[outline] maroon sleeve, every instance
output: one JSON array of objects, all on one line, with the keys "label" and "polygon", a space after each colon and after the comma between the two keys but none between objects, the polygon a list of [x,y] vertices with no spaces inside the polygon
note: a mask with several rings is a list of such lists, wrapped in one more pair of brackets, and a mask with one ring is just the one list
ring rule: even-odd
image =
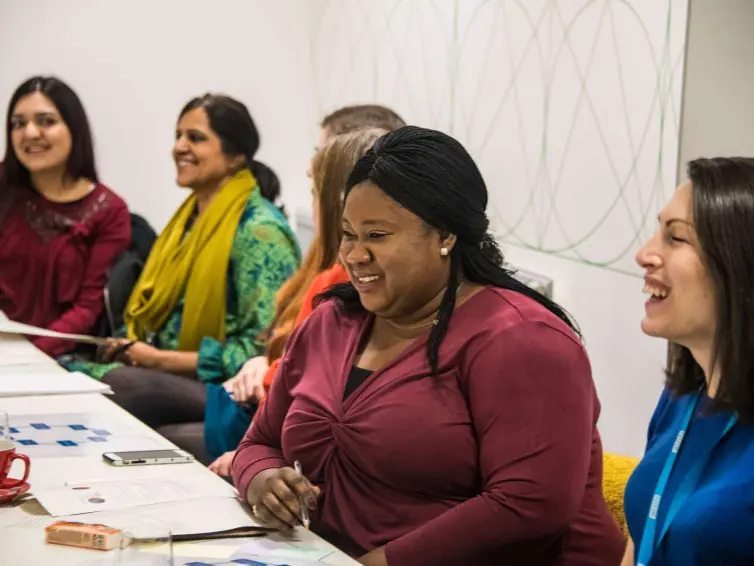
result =
[{"label": "maroon sleeve", "polygon": [[287,465],[282,453],[281,438],[283,425],[292,401],[289,388],[300,378],[300,371],[296,369],[292,361],[300,343],[299,336],[306,327],[306,323],[295,330],[289,339],[286,350],[265,400],[259,407],[251,425],[236,451],[232,466],[232,474],[235,485],[241,496],[245,498],[249,485],[256,474],[266,469],[283,467]]},{"label": "maroon sleeve", "polygon": [[[104,289],[107,279],[107,275],[117,259],[128,247],[131,241],[130,215],[127,207],[121,199],[111,194],[111,204],[99,214],[93,224],[93,242],[80,290],[74,304],[57,319],[46,327],[50,330],[67,333],[80,334],[90,333],[104,309]],[[37,337],[32,340],[33,344],[54,358],[73,348],[70,341],[44,337]]]},{"label": "maroon sleeve", "polygon": [[427,566],[464,563],[464,559],[527,541],[554,538],[576,517],[586,489],[594,424],[595,393],[586,352],[576,338],[540,322],[524,322],[494,335],[468,353],[466,367],[462,367],[461,384],[467,392],[469,408],[478,439],[480,473],[483,485],[481,494],[456,506],[419,528],[387,544],[386,551],[389,566]]}]

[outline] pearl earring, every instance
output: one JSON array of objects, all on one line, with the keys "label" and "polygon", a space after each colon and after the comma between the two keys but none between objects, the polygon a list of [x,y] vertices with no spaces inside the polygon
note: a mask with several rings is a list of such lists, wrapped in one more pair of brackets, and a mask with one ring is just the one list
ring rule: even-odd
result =
[{"label": "pearl earring", "polygon": [[447,247],[442,247],[440,250],[440,254],[443,258],[444,257],[448,256],[449,251]]}]

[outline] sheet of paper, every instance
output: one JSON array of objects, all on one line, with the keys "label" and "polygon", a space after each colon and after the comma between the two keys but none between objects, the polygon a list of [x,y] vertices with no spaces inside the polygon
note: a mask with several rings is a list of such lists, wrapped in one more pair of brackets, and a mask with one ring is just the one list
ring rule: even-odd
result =
[{"label": "sheet of paper", "polygon": [[[264,566],[322,566],[322,562],[318,560],[301,560],[294,558],[269,558],[262,556],[256,556],[249,554],[240,554],[233,557],[234,559],[244,558],[248,560],[253,560]],[[200,566],[196,564],[189,564],[185,566]],[[213,563],[211,566],[215,566]]]},{"label": "sheet of paper", "polygon": [[[209,544],[205,542],[193,542],[191,543],[174,543],[172,549],[172,554],[176,565],[185,564],[192,566],[234,566],[238,564],[247,564],[251,566],[322,566],[322,561],[304,560],[292,558],[274,558],[257,555],[246,554],[238,551],[239,544]],[[169,556],[170,550],[167,544],[155,544],[140,548],[139,553]],[[251,565],[248,561],[254,561]]]},{"label": "sheet of paper", "polygon": [[27,455],[33,460],[41,458],[100,457],[105,452],[169,448],[171,445],[164,439],[148,436],[147,432],[121,420],[112,415],[100,413],[61,413],[42,415],[10,413],[10,432],[18,451]]},{"label": "sheet of paper", "polygon": [[10,507],[3,507],[0,513],[0,529],[11,528],[18,528],[28,530],[38,530],[43,529],[55,520],[45,510],[35,499],[24,500],[21,504],[12,503]]},{"label": "sheet of paper", "polygon": [[[207,497],[189,500],[152,505],[119,511],[108,511],[70,517],[64,517],[59,519],[102,524],[123,530],[136,538],[145,539],[163,536],[167,530],[174,536],[219,532],[244,527],[262,527],[252,516],[249,509],[235,497]],[[241,539],[237,539],[238,543],[234,547],[239,548]],[[217,541],[208,541],[215,545]]]},{"label": "sheet of paper", "polygon": [[[175,479],[143,479],[134,481],[95,482],[88,484],[71,485],[35,492],[36,498],[51,516],[59,516],[136,508],[142,506],[212,497],[236,497],[235,491],[230,485],[223,482],[205,482],[200,485],[187,480]],[[197,509],[191,513],[202,515]],[[90,521],[89,517],[78,520]]]},{"label": "sheet of paper", "polygon": [[[38,531],[33,537],[42,539],[44,527],[58,520],[68,520],[107,524],[118,527],[146,538],[164,535],[168,530],[172,534],[195,534],[257,525],[247,507],[235,498],[207,498],[196,500],[175,502],[142,507],[127,510],[103,512],[56,518],[46,515],[35,500],[23,504],[24,509],[8,509],[0,514],[0,529],[23,529],[28,532]],[[233,560],[252,560],[264,565],[313,566],[322,563],[317,559],[292,557],[303,554],[326,557],[336,552],[332,548],[308,531],[297,529],[294,544],[308,548],[309,552],[298,550],[283,549],[284,556],[270,556],[269,545],[260,545],[268,552],[264,555],[246,553],[242,549],[251,539],[230,539],[190,542],[177,542],[173,544],[173,566],[229,566],[242,563]],[[95,556],[91,561],[76,561],[77,566],[124,566],[128,564],[168,566],[168,562],[160,562],[159,558],[168,556],[166,544],[133,545],[129,550],[139,550],[119,557],[110,553]],[[15,524],[4,523],[7,514],[14,514]],[[19,536],[5,530],[0,536]]]},{"label": "sheet of paper", "polygon": [[[182,543],[174,543],[172,549],[173,557],[182,558],[220,559],[224,561],[232,556],[236,553],[237,549],[232,546],[192,542],[186,542]],[[169,555],[170,549],[167,544],[156,544],[152,545],[148,545],[140,549],[140,552],[151,554],[157,554],[167,556]]]},{"label": "sheet of paper", "polygon": [[[166,556],[155,554],[151,554],[126,550],[125,553],[112,554],[114,551],[105,552],[91,551],[87,551],[87,555],[83,555],[75,562],[65,562],[55,563],[63,566],[240,566],[235,564],[206,562],[197,561],[193,559],[179,558],[172,560]],[[96,553],[98,557],[88,558]],[[85,561],[80,559],[85,557]]]},{"label": "sheet of paper", "polygon": [[69,340],[77,342],[95,344],[106,344],[108,340],[106,338],[96,337],[86,335],[72,334],[57,332],[34,326],[9,320],[7,317],[0,317],[0,333],[15,335],[38,336],[56,338]]},{"label": "sheet of paper", "polygon": [[241,546],[240,555],[251,555],[263,557],[267,559],[280,558],[302,559],[317,562],[335,552],[332,547],[320,539],[309,537],[303,540],[293,540],[281,534],[275,533],[264,537],[250,539]]},{"label": "sheet of paper", "polygon": [[[35,501],[23,504],[29,508],[27,512],[18,509],[8,510],[8,521],[0,522],[0,528],[17,528],[29,530],[40,530],[55,521],[66,520],[96,524],[102,524],[124,530],[134,537],[143,539],[158,538],[169,532],[171,536],[210,533],[246,527],[262,527],[254,518],[247,506],[234,497],[210,497],[204,498],[158,504],[117,511],[104,511],[82,515],[55,517],[44,513],[44,509]],[[222,539],[222,544],[229,544],[234,553],[245,539]],[[202,542],[202,544],[219,545],[219,540]],[[190,543],[175,543],[183,546]]]},{"label": "sheet of paper", "polygon": [[0,338],[0,367],[24,366],[29,365],[49,365],[56,366],[56,363],[25,339],[21,337],[6,335],[6,338]]},{"label": "sheet of paper", "polygon": [[2,525],[2,528],[15,528],[27,530],[38,530],[42,529],[59,520],[49,515],[39,515],[37,516],[33,516],[17,517],[15,521],[6,525]]},{"label": "sheet of paper", "polygon": [[91,378],[81,372],[52,372],[48,373],[36,372],[32,374],[24,373],[15,373],[11,370],[3,370],[0,374],[0,397],[32,396],[37,395],[56,395],[90,393],[112,394],[111,388],[107,385]]},{"label": "sheet of paper", "polygon": [[243,566],[323,566],[323,562],[315,561],[288,559],[268,559],[250,555],[222,558],[218,556],[186,555],[173,553],[172,561],[164,554],[152,553],[140,551],[119,556],[113,556],[106,553],[99,553],[105,555],[82,562],[76,562],[76,566]]},{"label": "sheet of paper", "polygon": [[[320,561],[295,559],[289,558],[272,558],[252,555],[238,554],[233,557],[233,559],[248,559],[253,560],[264,566],[323,566],[323,562]],[[188,563],[184,566],[200,566],[200,565]],[[207,566],[217,566],[213,564],[207,564]]]}]

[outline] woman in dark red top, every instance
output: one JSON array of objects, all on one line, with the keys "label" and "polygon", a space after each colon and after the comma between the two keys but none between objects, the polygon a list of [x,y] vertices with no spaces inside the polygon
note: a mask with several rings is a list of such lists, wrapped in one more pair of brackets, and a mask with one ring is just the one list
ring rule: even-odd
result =
[{"label": "woman in dark red top", "polygon": [[[233,462],[234,480],[260,520],[282,529],[300,523],[300,501],[317,504],[311,513],[312,529],[369,566],[618,566],[624,540],[602,496],[602,448],[597,426],[600,408],[587,355],[573,324],[561,307],[514,279],[503,266],[503,255],[487,230],[487,190],[475,163],[458,142],[439,132],[409,126],[383,136],[355,166],[346,189],[340,259],[352,280],[323,294],[324,303],[293,333],[273,384]],[[304,476],[291,467],[298,460]]]},{"label": "woman in dark red top", "polygon": [[[33,77],[17,88],[10,101],[6,121],[6,150],[3,175],[0,179],[0,310],[12,320],[62,332],[86,334],[91,332],[104,309],[103,292],[107,274],[117,258],[130,245],[130,216],[124,201],[98,181],[88,120],[78,97],[67,85],[58,79],[49,77]],[[58,356],[72,349],[75,343],[49,338],[34,338],[31,342],[50,355]]]}]

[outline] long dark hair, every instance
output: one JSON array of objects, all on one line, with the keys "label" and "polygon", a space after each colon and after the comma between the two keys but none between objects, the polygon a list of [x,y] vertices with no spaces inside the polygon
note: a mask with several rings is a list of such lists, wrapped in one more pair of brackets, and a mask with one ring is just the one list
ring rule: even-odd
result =
[{"label": "long dark hair", "polygon": [[4,182],[11,187],[31,187],[31,181],[29,172],[16,156],[11,139],[12,125],[11,120],[14,109],[21,98],[36,92],[43,94],[54,104],[71,135],[71,149],[66,164],[66,175],[73,179],[85,178],[98,183],[91,130],[85,110],[78,96],[65,82],[53,76],[34,76],[21,84],[14,92],[9,102],[6,117],[6,149],[4,159]]},{"label": "long dark hair", "polygon": [[[562,307],[516,279],[513,272],[505,267],[503,254],[488,230],[489,223],[486,213],[488,194],[484,180],[472,158],[458,141],[438,131],[412,126],[406,126],[383,136],[357,163],[348,179],[346,197],[354,186],[366,181],[373,183],[394,200],[419,217],[428,225],[443,232],[457,235],[457,241],[450,255],[450,277],[440,305],[436,323],[431,329],[427,345],[427,359],[434,373],[438,371],[439,351],[455,307],[457,290],[462,278],[472,283],[498,287],[518,292],[540,303],[562,320],[579,335],[579,329]],[[320,296],[320,300],[336,299],[347,313],[364,313],[358,293],[351,283],[334,286]]]},{"label": "long dark hair", "polygon": [[260,136],[254,121],[245,105],[239,101],[226,95],[207,93],[189,101],[180,112],[179,117],[197,108],[203,108],[207,115],[210,126],[214,132],[220,139],[223,153],[228,156],[236,156],[241,155],[245,157],[246,165],[252,172],[257,180],[262,196],[274,204],[280,196],[281,190],[279,179],[272,169],[263,163],[254,159],[260,145]]},{"label": "long dark hair", "polygon": [[[716,158],[692,160],[686,168],[692,185],[693,217],[703,262],[714,287],[715,325],[710,372],[716,369],[720,379],[712,407],[715,411],[724,409],[736,411],[743,420],[754,420],[754,243],[751,238],[754,233],[754,158]],[[671,342],[666,386],[675,394],[681,395],[697,391],[705,381],[704,372],[686,347]]]}]

